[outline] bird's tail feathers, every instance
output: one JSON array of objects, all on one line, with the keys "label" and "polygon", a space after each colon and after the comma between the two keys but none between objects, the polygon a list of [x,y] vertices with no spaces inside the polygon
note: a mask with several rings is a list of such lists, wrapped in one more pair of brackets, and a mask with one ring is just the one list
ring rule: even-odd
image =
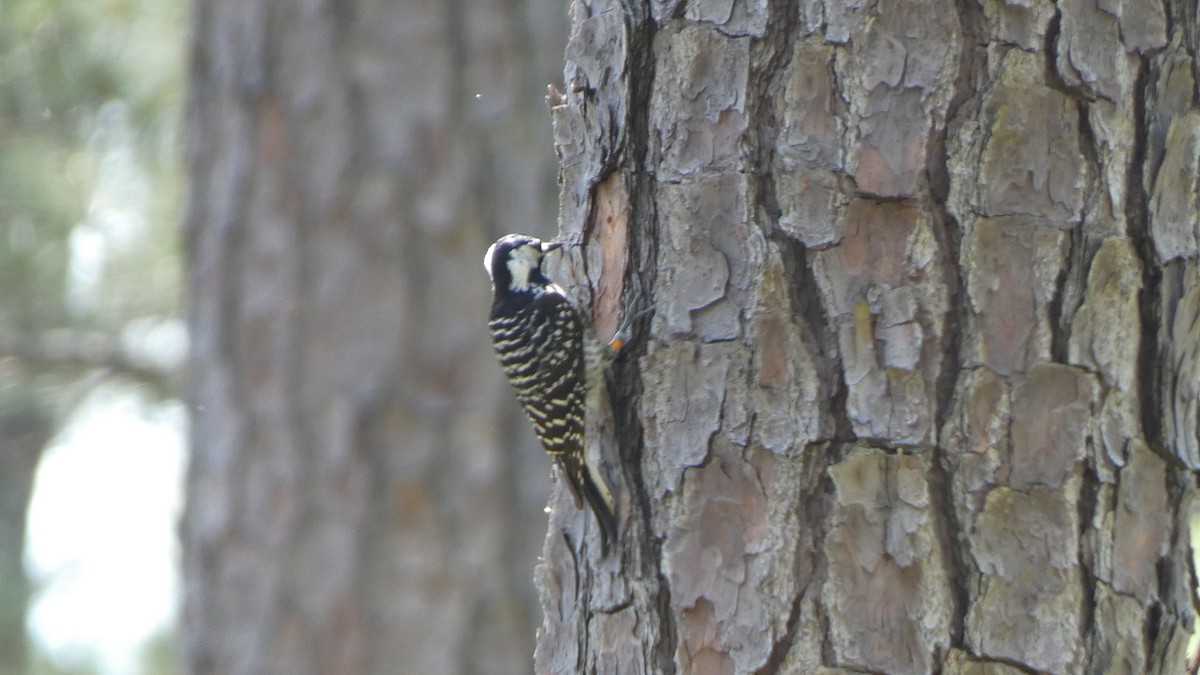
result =
[{"label": "bird's tail feathers", "polygon": [[586,501],[600,526],[602,550],[607,553],[609,545],[617,540],[618,523],[614,499],[598,467],[585,459],[574,457],[565,453],[558,458],[577,506],[581,507],[579,496]]}]

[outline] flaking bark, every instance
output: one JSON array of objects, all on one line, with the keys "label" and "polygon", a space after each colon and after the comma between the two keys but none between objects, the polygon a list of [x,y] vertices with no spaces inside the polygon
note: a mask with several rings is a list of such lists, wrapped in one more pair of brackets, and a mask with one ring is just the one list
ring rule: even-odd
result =
[{"label": "flaking bark", "polygon": [[612,464],[627,502],[618,564],[597,559],[587,534],[553,515],[538,575],[545,615],[537,651],[537,672],[659,673],[886,672],[1183,672],[1194,609],[1187,528],[1200,460],[1199,414],[1200,113],[1195,110],[1195,9],[1182,2],[815,2],[609,2],[573,2],[563,101],[553,111],[561,168],[560,225],[567,239],[585,244],[573,274],[582,297],[602,295],[601,315],[613,314],[612,290],[589,265],[614,265],[606,223],[613,183],[629,203],[624,301],[653,303],[656,313],[615,378]]}]

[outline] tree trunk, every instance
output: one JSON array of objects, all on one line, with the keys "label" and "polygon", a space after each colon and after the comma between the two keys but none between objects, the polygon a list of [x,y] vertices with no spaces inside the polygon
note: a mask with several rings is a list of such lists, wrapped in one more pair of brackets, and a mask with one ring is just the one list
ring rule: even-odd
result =
[{"label": "tree trunk", "polygon": [[24,546],[29,509],[38,462],[45,447],[53,435],[54,425],[46,411],[50,407],[26,389],[7,392],[0,400],[0,675],[23,675],[29,668],[26,619],[31,589],[24,567]]},{"label": "tree trunk", "polygon": [[194,673],[528,673],[537,619],[537,598],[530,578],[544,526],[548,467],[491,352],[485,325],[491,295],[480,262],[487,245],[500,233],[552,229],[554,163],[543,89],[560,68],[566,13],[555,1],[417,3],[202,0],[194,9],[188,164],[193,184],[186,223],[191,341],[192,454],[183,540],[185,662]]},{"label": "tree trunk", "polygon": [[1200,461],[1200,334],[1200,115],[1196,108],[1197,10],[1183,0],[1008,2],[621,2],[574,2],[564,96],[553,111],[561,168],[560,225],[567,239],[586,243],[567,278],[589,289],[598,325],[611,328],[619,305],[653,304],[656,313],[614,375],[614,432],[620,450],[606,457],[620,494],[622,545],[605,560],[562,490],[557,490],[538,576],[544,614],[535,663],[539,673],[987,672],[1182,672],[1194,613],[1188,525]]}]

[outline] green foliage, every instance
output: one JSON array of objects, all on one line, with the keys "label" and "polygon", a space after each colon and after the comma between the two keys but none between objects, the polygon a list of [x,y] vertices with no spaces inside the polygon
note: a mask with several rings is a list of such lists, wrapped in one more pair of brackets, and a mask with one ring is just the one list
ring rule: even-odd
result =
[{"label": "green foliage", "polygon": [[33,661],[28,671],[28,675],[101,675],[102,670],[95,664],[94,659],[81,658],[66,664],[59,664],[45,654],[38,653],[34,655]]},{"label": "green foliage", "polygon": [[[0,426],[0,458],[12,453],[6,434],[34,423],[53,430],[95,381],[96,365],[81,357],[96,338],[133,352],[152,350],[144,337],[177,320],[181,280],[177,232],[182,189],[178,134],[182,98],[185,2],[181,0],[0,0]],[[34,657],[32,673],[94,673],[92,666],[73,666],[65,670],[43,657]],[[19,522],[25,518],[26,505],[0,499],[0,522]],[[10,584],[14,605],[24,606],[26,580],[0,574],[0,584]],[[23,543],[2,537],[15,528],[0,528],[0,549],[19,550]],[[69,348],[42,350],[45,344],[63,345]],[[159,660],[169,660],[169,652],[159,649]],[[147,671],[168,672],[164,666]]]},{"label": "green foliage", "polygon": [[151,638],[143,654],[141,671],[145,675],[174,675],[182,671],[179,665],[180,660],[177,651],[177,644],[174,634],[169,632],[161,632]]},{"label": "green foliage", "polygon": [[181,191],[176,149],[181,95],[183,2],[177,0],[3,0],[0,9],[0,326],[26,333],[65,327],[118,331],[129,318],[172,315],[178,300],[177,212]]}]

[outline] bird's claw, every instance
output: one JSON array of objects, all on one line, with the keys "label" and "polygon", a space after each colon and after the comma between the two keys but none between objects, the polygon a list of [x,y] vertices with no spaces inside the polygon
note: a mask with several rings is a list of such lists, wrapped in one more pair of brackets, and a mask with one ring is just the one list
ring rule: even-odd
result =
[{"label": "bird's claw", "polygon": [[614,356],[618,355],[633,336],[633,324],[639,319],[650,313],[654,307],[648,307],[631,316],[627,316],[608,344]]}]

